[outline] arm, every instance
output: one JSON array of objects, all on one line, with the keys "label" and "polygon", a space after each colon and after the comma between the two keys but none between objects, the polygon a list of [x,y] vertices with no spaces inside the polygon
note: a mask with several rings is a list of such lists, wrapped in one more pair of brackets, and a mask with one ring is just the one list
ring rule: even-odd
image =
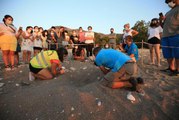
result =
[{"label": "arm", "polygon": [[101,71],[105,74],[106,74],[111,71],[107,69],[103,66],[101,66],[99,67]]},{"label": "arm", "polygon": [[16,35],[16,38],[19,39],[19,37],[23,32],[22,28],[19,28],[19,29]]},{"label": "arm", "polygon": [[122,47],[122,43],[121,45],[120,43],[119,48],[121,52],[126,52],[126,50]]},{"label": "arm", "polygon": [[134,30],[132,32],[132,36],[136,36],[138,33],[138,31]]},{"label": "arm", "polygon": [[130,54],[130,58],[132,58],[136,56],[134,54]]},{"label": "arm", "polygon": [[64,74],[65,72],[62,68],[61,64],[53,63],[52,63],[51,67],[51,71],[54,76],[56,76],[58,74]]},{"label": "arm", "polygon": [[22,37],[25,39],[29,39],[30,37],[31,36],[26,36],[24,31],[23,33],[22,31]]},{"label": "arm", "polygon": [[109,37],[109,39],[116,39],[116,34],[110,34]]}]

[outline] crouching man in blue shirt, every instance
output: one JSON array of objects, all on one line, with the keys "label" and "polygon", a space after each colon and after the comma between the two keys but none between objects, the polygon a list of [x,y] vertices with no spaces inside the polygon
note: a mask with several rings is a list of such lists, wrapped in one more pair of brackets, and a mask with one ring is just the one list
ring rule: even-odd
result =
[{"label": "crouching man in blue shirt", "polygon": [[103,85],[105,85],[109,87],[114,89],[118,88],[127,87],[131,87],[133,91],[138,91],[137,86],[139,84],[143,84],[143,79],[138,77],[139,78],[136,78],[137,74],[137,64],[133,64],[135,63],[130,61],[133,60],[128,56],[121,52],[113,49],[101,49],[100,47],[96,47],[95,49],[94,47],[93,53],[95,57],[95,63],[101,70],[105,75],[103,81]]},{"label": "crouching man in blue shirt", "polygon": [[133,62],[137,62],[138,60],[138,49],[137,45],[133,42],[132,36],[128,35],[130,36],[126,36],[125,39],[126,41],[126,45],[124,49],[121,49],[121,52],[126,52],[127,54],[128,55],[129,55]]}]

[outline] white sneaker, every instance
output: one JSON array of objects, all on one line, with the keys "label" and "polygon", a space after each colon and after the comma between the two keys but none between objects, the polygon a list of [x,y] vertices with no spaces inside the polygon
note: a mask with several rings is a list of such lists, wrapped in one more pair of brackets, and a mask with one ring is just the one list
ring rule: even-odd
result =
[{"label": "white sneaker", "polygon": [[11,69],[12,68],[9,67],[5,68],[5,71],[11,71]]},{"label": "white sneaker", "polygon": [[32,74],[32,72],[29,72],[29,81],[34,81],[35,79],[35,78]]}]

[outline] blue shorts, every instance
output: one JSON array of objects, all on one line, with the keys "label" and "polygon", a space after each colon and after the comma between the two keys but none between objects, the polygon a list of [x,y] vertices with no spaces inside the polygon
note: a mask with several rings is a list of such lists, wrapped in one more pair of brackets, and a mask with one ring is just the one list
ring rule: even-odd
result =
[{"label": "blue shorts", "polygon": [[[166,37],[162,38],[161,44],[162,46],[162,50],[164,58],[168,59],[169,58],[174,58],[179,59],[179,35],[175,35],[175,36]],[[176,47],[178,48],[168,48],[170,47]],[[165,47],[165,46],[169,46],[169,47]]]}]

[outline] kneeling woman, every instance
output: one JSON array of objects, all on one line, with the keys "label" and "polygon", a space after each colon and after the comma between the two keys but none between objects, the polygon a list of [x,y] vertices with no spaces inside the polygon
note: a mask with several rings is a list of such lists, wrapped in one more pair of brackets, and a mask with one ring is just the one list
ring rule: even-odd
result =
[{"label": "kneeling woman", "polygon": [[[68,54],[67,50],[63,48],[59,48],[58,50],[49,50],[41,52],[32,58],[30,62],[29,67],[30,70],[29,77],[33,78],[31,80],[35,78],[37,78],[43,80],[47,80],[51,79],[58,74],[64,74],[65,71],[62,68],[61,62],[63,62],[64,57],[68,55]],[[51,72],[50,72],[48,68],[51,68]]]}]

